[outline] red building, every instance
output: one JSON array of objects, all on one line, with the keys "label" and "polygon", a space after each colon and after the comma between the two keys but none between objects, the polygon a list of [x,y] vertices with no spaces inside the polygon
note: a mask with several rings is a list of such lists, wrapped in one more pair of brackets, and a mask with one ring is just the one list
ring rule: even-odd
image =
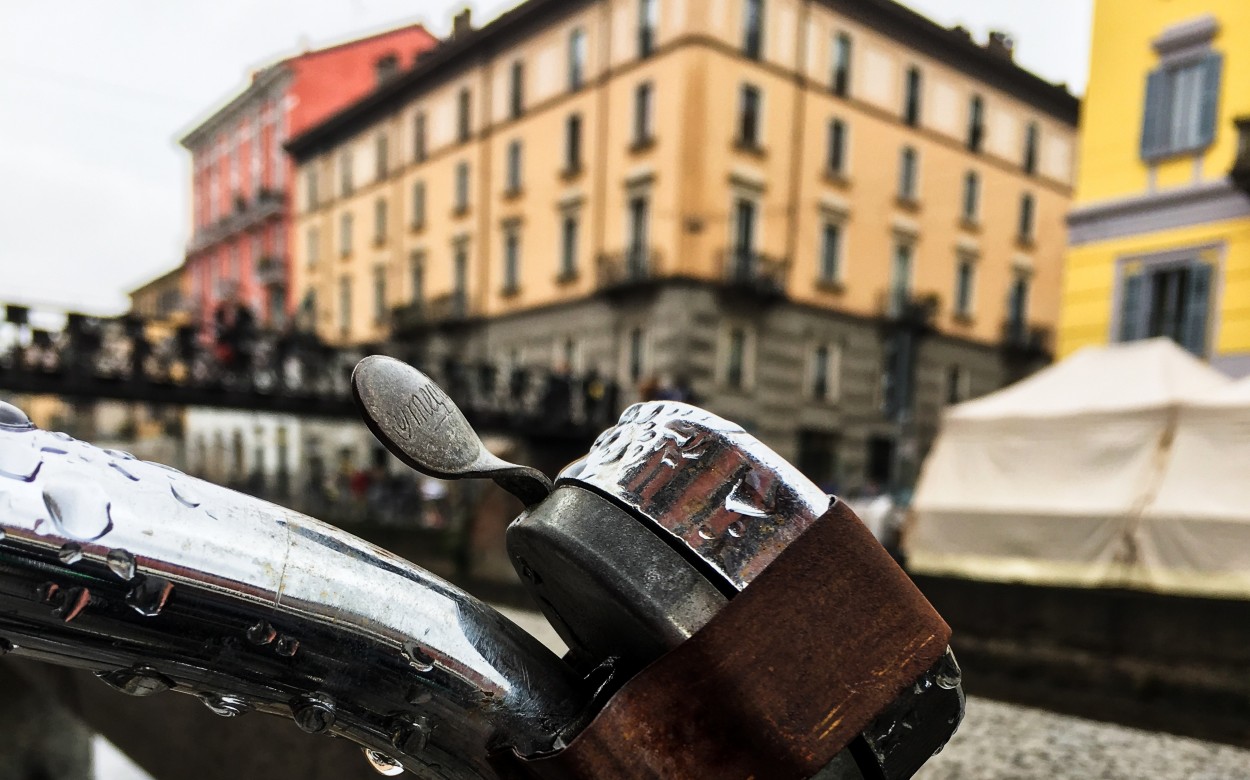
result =
[{"label": "red building", "polygon": [[413,25],[284,59],[253,74],[250,85],[180,140],[192,156],[192,233],[184,262],[182,285],[194,315],[203,326],[211,323],[219,309],[236,310],[236,302],[249,307],[259,324],[281,325],[292,304],[288,297],[290,206],[294,189],[292,165],[282,147],[285,141],[364,96],[383,80],[412,65],[417,56],[438,42],[422,25]]}]

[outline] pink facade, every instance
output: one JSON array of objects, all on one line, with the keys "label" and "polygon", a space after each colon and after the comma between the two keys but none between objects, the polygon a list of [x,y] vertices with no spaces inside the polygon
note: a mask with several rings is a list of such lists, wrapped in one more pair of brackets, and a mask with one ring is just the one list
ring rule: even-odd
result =
[{"label": "pink facade", "polygon": [[292,165],[283,148],[284,142],[373,90],[391,61],[401,68],[411,67],[417,55],[438,42],[421,25],[410,26],[292,57],[255,73],[248,88],[181,139],[192,156],[192,232],[183,269],[183,289],[198,323],[209,326],[219,308],[237,309],[237,303],[249,307],[261,325],[281,326],[294,305],[288,288],[290,211],[294,190]]}]

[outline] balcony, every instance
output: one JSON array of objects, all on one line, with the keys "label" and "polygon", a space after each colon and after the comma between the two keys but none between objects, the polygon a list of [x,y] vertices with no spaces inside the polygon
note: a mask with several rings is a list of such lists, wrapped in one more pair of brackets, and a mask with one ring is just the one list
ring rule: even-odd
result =
[{"label": "balcony", "polygon": [[263,256],[258,262],[256,268],[257,281],[264,286],[285,284],[286,280],[287,266],[284,258],[275,256]]},{"label": "balcony", "polygon": [[286,195],[280,190],[262,188],[250,199],[240,194],[235,195],[232,210],[209,225],[197,229],[188,244],[186,250],[188,254],[196,252],[225,238],[248,229],[265,220],[283,213],[285,209]]},{"label": "balcony", "polygon": [[417,332],[435,327],[469,321],[472,317],[467,296],[462,292],[452,292],[425,300],[419,300],[393,309],[391,322],[393,332],[397,335]]},{"label": "balcony", "polygon": [[1021,318],[1009,318],[1003,322],[1001,338],[1001,348],[1008,354],[1024,359],[1047,358],[1051,353],[1052,330],[1048,327],[1032,324]]},{"label": "balcony", "polygon": [[1236,154],[1230,173],[1230,178],[1235,187],[1250,196],[1250,116],[1243,116],[1234,120],[1238,138]]},{"label": "balcony", "polygon": [[727,289],[747,294],[756,299],[779,299],[785,297],[789,264],[786,259],[771,257],[752,250],[742,248],[724,249],[720,255],[721,281]]},{"label": "balcony", "polygon": [[614,253],[606,253],[599,256],[597,264],[597,286],[600,291],[618,291],[647,285],[658,278],[659,262],[659,253],[652,247],[639,246]]},{"label": "balcony", "polygon": [[920,329],[932,329],[940,304],[940,298],[935,294],[914,295],[909,289],[891,289],[882,292],[879,299],[879,315],[883,324]]}]

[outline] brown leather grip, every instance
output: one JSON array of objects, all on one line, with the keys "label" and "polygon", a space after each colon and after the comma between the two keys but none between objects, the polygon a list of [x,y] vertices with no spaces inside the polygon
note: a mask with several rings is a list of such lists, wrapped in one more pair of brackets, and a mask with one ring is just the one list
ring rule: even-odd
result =
[{"label": "brown leather grip", "polygon": [[650,779],[801,780],[817,772],[862,731],[872,718],[943,655],[951,630],[854,514],[839,500],[829,510],[790,545],[736,597],[696,634],[642,671],[617,692],[583,732],[561,753],[535,761],[501,756],[498,766],[502,777],[550,780],[588,780],[592,778]]}]

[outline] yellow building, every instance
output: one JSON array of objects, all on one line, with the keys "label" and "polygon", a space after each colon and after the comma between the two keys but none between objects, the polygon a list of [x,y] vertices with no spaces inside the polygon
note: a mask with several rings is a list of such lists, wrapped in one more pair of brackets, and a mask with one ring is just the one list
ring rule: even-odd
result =
[{"label": "yellow building", "polygon": [[1245,126],[1239,131],[1238,118],[1250,117],[1250,5],[1242,0],[1096,0],[1090,78],[1081,124],[1081,163],[1075,205],[1069,217],[1070,250],[1066,262],[1059,350],[1064,355],[1082,346],[1166,335],[1221,369],[1238,376],[1250,375],[1250,200],[1245,193],[1250,157]]},{"label": "yellow building", "polygon": [[945,402],[994,389],[1046,356],[1046,336],[1056,321],[1074,145],[1077,100],[1012,63],[1010,38],[996,33],[985,46],[886,0],[530,0],[479,30],[460,17],[453,36],[409,71],[287,145],[300,167],[293,281],[323,338],[352,344],[396,338],[433,354],[557,365],[614,376],[630,389],[649,379],[686,386],[706,406],[740,421],[826,482],[904,481],[897,460],[919,456]]}]

